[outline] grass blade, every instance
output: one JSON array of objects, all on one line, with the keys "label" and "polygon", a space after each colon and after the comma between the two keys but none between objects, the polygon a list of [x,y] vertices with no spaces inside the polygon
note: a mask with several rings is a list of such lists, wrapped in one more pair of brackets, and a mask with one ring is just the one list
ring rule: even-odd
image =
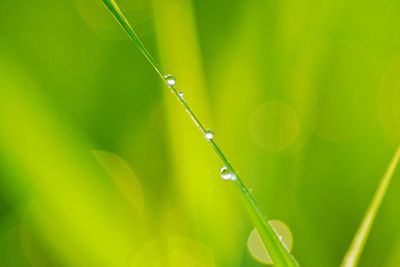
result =
[{"label": "grass blade", "polygon": [[[294,267],[299,266],[295,259],[280,240],[278,234],[268,222],[267,224],[267,218],[263,213],[248,189],[238,175],[222,151],[216,143],[213,138],[205,138],[211,147],[225,166],[227,172],[231,173],[235,179],[233,179],[239,188],[245,201],[248,212],[253,222],[257,228],[264,243],[270,254],[275,266],[288,267]],[[153,67],[157,73],[175,96],[201,133],[206,137],[207,130],[199,120],[188,104],[180,94],[174,84],[169,84],[164,72],[160,68],[143,44],[117,5],[114,0],[103,0],[104,3],[109,10],[117,20],[131,39],[135,45],[142,53]]]},{"label": "grass blade", "polygon": [[146,58],[156,71],[158,75],[159,75],[162,79],[164,75],[163,75],[161,70],[157,63],[148,51],[140,39],[123,14],[114,0],[103,0],[103,2],[113,15],[136,46]]},{"label": "grass blade", "polygon": [[382,178],[380,183],[370,204],[359,227],[347,252],[340,267],[353,267],[357,266],[362,253],[364,247],[374,222],[375,218],[383,200],[392,178],[396,168],[399,163],[400,159],[400,146],[396,152],[386,172]]}]

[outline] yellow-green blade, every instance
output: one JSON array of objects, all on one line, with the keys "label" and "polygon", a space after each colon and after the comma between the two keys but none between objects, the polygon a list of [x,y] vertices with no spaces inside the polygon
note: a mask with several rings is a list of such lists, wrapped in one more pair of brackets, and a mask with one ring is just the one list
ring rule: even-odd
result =
[{"label": "yellow-green blade", "polygon": [[342,262],[341,267],[353,267],[357,266],[359,261],[362,254],[363,249],[367,240],[375,219],[388,188],[392,179],[393,175],[400,160],[400,146],[395,153],[391,162],[386,172],[382,178],[380,183],[374,196],[355,235],[351,244]]}]

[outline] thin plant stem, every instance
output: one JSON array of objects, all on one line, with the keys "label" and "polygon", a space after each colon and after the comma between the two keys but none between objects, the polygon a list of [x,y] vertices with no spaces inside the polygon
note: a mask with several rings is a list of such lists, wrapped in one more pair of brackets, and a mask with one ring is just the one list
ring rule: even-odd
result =
[{"label": "thin plant stem", "polygon": [[153,67],[156,72],[164,82],[170,89],[198,129],[199,129],[213,150],[224,165],[226,169],[232,176],[234,181],[239,188],[245,201],[247,210],[261,237],[273,261],[275,266],[282,267],[297,267],[299,265],[294,257],[288,250],[284,243],[280,239],[279,233],[267,222],[267,218],[262,211],[260,207],[253,197],[251,193],[239,176],[223,152],[214,140],[214,138],[207,138],[207,130],[203,125],[176,87],[174,81],[172,85],[169,81],[167,74],[163,72],[157,63],[148,51],[119,8],[114,0],[102,0],[106,6],[126,32],[135,45]]},{"label": "thin plant stem", "polygon": [[384,175],[381,180],[370,204],[359,227],[347,252],[340,267],[354,267],[358,265],[361,256],[370,232],[376,217],[378,211],[380,207],[389,186],[396,168],[399,163],[400,159],[400,146],[395,153]]}]

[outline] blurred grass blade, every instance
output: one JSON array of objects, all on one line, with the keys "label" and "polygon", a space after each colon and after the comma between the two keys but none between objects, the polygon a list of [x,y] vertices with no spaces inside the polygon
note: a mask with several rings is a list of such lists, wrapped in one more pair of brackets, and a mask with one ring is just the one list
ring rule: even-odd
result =
[{"label": "blurred grass blade", "polygon": [[396,168],[400,160],[400,146],[396,152],[386,172],[382,178],[380,183],[367,211],[358,230],[357,231],[351,244],[342,262],[341,267],[353,267],[357,266],[363,250],[376,216],[392,178]]},{"label": "blurred grass blade", "polygon": [[[99,165],[89,153],[90,143],[55,110],[51,106],[30,77],[18,64],[6,62],[4,66],[0,64],[0,145],[0,157],[7,155],[10,167],[17,175],[1,175],[1,185],[14,185],[20,192],[24,207],[21,218],[29,218],[29,224],[23,226],[18,222],[18,228],[28,226],[30,233],[39,233],[40,246],[51,248],[48,253],[64,263],[53,263],[40,264],[36,262],[29,266],[67,266],[126,267],[131,260],[133,254],[146,230],[138,229],[141,221],[124,209],[124,205],[120,204],[120,194],[111,190],[108,185],[112,185]],[[32,243],[28,236],[24,235],[27,239],[15,239],[24,251]],[[0,266],[22,266],[14,264],[4,264],[2,251],[5,247],[2,243],[0,251]],[[38,208],[30,208],[29,202],[35,203]],[[5,257],[14,258],[13,254]]]},{"label": "blurred grass blade", "polygon": [[[215,177],[216,172],[220,167],[220,163],[213,157],[212,152],[202,138],[199,138],[199,133],[180,106],[176,102],[175,98],[169,97],[170,92],[165,89],[165,117],[168,140],[168,156],[170,160],[170,167],[172,171],[169,178],[176,188],[177,195],[184,200],[182,204],[182,210],[190,220],[191,228],[203,233],[208,233],[207,245],[214,248],[214,253],[219,256],[216,259],[216,266],[235,266],[241,260],[242,248],[242,240],[237,237],[238,229],[242,228],[243,213],[238,213],[236,207],[241,199],[233,198],[232,192],[221,186],[221,181]],[[168,8],[166,8],[164,0],[151,0],[154,24],[156,45],[158,53],[159,63],[162,67],[172,73],[179,78],[179,84],[183,87],[190,87],[186,94],[186,99],[196,99],[195,105],[196,113],[207,121],[210,125],[214,125],[209,90],[204,71],[204,65],[200,45],[195,9],[191,0],[176,0],[168,2]],[[208,223],[210,218],[216,218],[220,217],[229,222],[230,227],[226,227],[221,231],[222,224]],[[182,157],[182,155],[190,155],[190,157]],[[182,50],[182,43],[186,44]]]},{"label": "blurred grass blade", "polygon": [[[205,138],[211,147],[225,166],[226,170],[231,173],[244,198],[248,212],[253,222],[257,228],[262,239],[271,256],[275,266],[282,267],[294,267],[299,266],[293,255],[291,255],[287,248],[280,240],[279,235],[271,225],[267,223],[267,219],[254,199],[248,189],[238,175],[222,151],[212,137],[211,139]],[[117,5],[114,0],[103,0],[104,3],[120,24],[132,40],[137,48],[140,50],[159,75],[163,81],[167,84],[163,73],[151,55],[147,50]],[[169,85],[171,90],[199,130],[205,135],[207,131],[187,102],[180,95],[175,85]]]}]

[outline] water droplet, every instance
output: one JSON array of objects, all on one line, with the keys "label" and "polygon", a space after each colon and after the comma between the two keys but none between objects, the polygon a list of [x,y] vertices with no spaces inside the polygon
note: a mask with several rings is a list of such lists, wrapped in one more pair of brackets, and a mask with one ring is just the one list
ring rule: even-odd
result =
[{"label": "water droplet", "polygon": [[178,93],[179,97],[183,99],[184,97],[184,95],[182,91],[179,91]]},{"label": "water droplet", "polygon": [[206,130],[205,135],[206,139],[208,140],[212,140],[214,137],[214,133],[210,130]]},{"label": "water droplet", "polygon": [[222,168],[221,169],[221,178],[225,180],[236,180],[236,175],[225,166]]},{"label": "water droplet", "polygon": [[164,80],[165,79],[167,84],[169,84],[167,85],[171,87],[175,85],[176,85],[176,80],[175,76],[172,75],[172,74],[168,74],[164,76]]}]

